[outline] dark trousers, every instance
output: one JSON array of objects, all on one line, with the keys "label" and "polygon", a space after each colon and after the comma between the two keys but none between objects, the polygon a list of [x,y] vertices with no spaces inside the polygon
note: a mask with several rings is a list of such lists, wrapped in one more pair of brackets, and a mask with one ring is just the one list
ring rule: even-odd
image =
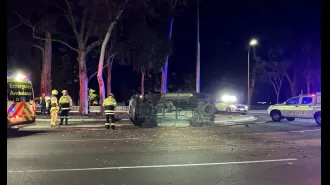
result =
[{"label": "dark trousers", "polygon": [[68,109],[66,110],[61,110],[60,117],[61,121],[60,123],[62,126],[63,123],[64,118],[65,120],[65,124],[67,125],[69,117],[69,110]]},{"label": "dark trousers", "polygon": [[46,115],[48,112],[46,106],[41,106],[41,113],[42,115]]},{"label": "dark trousers", "polygon": [[110,123],[109,121],[110,121],[111,118],[111,124],[112,122],[114,125],[115,121],[115,117],[114,114],[106,114],[106,123]]},{"label": "dark trousers", "polygon": [[51,107],[49,106],[47,109],[47,114],[50,115],[50,111]]}]

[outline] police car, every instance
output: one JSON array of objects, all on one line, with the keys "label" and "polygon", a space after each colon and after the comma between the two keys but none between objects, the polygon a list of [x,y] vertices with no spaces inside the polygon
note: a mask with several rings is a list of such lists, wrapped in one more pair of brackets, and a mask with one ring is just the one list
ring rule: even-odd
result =
[{"label": "police car", "polygon": [[314,119],[318,125],[321,125],[321,93],[319,92],[315,94],[302,95],[290,98],[290,99],[286,101],[282,104],[278,104],[270,106],[268,109],[268,113],[274,122],[278,122],[282,120],[282,119],[286,119],[289,121],[294,121],[296,117],[297,118],[310,119]]},{"label": "police car", "polygon": [[226,113],[238,112],[242,114],[246,114],[248,110],[248,106],[246,105],[237,103],[237,99],[235,96],[224,95],[221,99],[216,101],[215,104],[215,105],[217,112],[228,112]]}]

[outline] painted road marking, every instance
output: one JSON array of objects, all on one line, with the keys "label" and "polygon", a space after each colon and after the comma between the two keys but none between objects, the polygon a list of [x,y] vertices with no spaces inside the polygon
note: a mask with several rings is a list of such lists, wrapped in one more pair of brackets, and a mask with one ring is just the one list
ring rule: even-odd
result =
[{"label": "painted road marking", "polygon": [[11,173],[25,173],[44,172],[57,172],[78,171],[85,171],[106,170],[113,170],[128,169],[132,169],[153,168],[159,168],[180,167],[184,167],[205,166],[213,166],[224,165],[245,164],[268,163],[274,162],[278,162],[295,161],[298,159],[294,158],[290,158],[288,159],[280,159],[268,160],[248,161],[227,162],[213,163],[205,163],[187,164],[183,164],[163,165],[156,165],[136,166],[132,166],[112,167],[90,168],[80,168],[64,169],[60,169],[30,170],[9,170],[6,172]]},{"label": "painted road marking", "polygon": [[7,143],[29,143],[46,142],[78,142],[95,141],[113,141],[130,140],[138,140],[141,138],[121,138],[119,139],[97,139],[81,140],[39,140],[25,141],[27,140],[23,141],[7,141]]},{"label": "painted road marking", "polygon": [[312,132],[319,131],[322,129],[314,129],[310,130],[306,130],[294,131],[280,132],[271,132],[259,133],[245,134],[243,135],[254,135],[269,134],[274,134],[289,133],[297,133]]}]

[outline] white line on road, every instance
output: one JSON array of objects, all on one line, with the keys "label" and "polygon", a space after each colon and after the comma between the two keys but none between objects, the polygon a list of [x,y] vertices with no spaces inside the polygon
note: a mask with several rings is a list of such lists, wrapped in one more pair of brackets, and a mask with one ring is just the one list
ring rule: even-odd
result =
[{"label": "white line on road", "polygon": [[315,131],[319,131],[322,129],[313,129],[311,130],[307,130],[295,131],[291,131],[289,132],[298,133],[311,132]]},{"label": "white line on road", "polygon": [[152,168],[158,168],[179,167],[183,167],[204,166],[212,166],[223,165],[244,164],[250,164],[263,163],[280,162],[291,161],[295,161],[298,159],[294,158],[290,158],[288,159],[280,159],[268,160],[248,161],[227,162],[213,163],[207,163],[187,164],[183,164],[163,165],[156,165],[136,166],[132,166],[112,167],[90,168],[81,168],[65,169],[61,169],[31,170],[9,170],[6,172],[11,173],[24,173],[43,172],[56,172],[77,171],[85,171],[106,170],[110,170],[131,169]]},{"label": "white line on road", "polygon": [[36,141],[38,140],[28,141],[7,141],[7,143],[28,143],[45,142],[78,142],[95,141],[112,141],[129,140],[139,140],[139,138],[121,138],[119,139],[94,139],[82,140],[84,139],[78,140],[40,140]]},{"label": "white line on road", "polygon": [[253,135],[268,134],[274,134],[289,133],[297,133],[312,132],[319,131],[322,129],[314,129],[310,130],[304,130],[294,131],[280,132],[272,132],[258,133],[244,134],[245,135]]}]

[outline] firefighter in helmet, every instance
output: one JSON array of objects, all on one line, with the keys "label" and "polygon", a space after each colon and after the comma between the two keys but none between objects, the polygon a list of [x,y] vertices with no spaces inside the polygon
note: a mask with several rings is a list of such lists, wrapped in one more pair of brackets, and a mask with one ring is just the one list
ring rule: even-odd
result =
[{"label": "firefighter in helmet", "polygon": [[[115,108],[117,105],[117,103],[115,99],[113,94],[111,92],[105,100],[104,100],[103,104],[104,110],[106,117],[106,121],[105,125],[108,130],[111,126],[112,129],[115,129],[115,118],[114,116],[115,112]],[[109,123],[109,119],[111,119],[111,123]]]},{"label": "firefighter in helmet", "polygon": [[72,100],[70,96],[69,97],[68,92],[67,90],[63,90],[62,93],[63,94],[60,99],[59,101],[61,113],[60,118],[61,122],[60,123],[61,126],[63,124],[63,120],[65,119],[65,123],[67,126],[69,117],[69,112],[72,106]]},{"label": "firefighter in helmet", "polygon": [[50,107],[51,121],[51,126],[53,127],[57,126],[56,122],[57,120],[59,108],[58,100],[56,96],[58,95],[58,91],[56,90],[52,90],[52,96],[50,101],[50,105],[51,109]]}]

